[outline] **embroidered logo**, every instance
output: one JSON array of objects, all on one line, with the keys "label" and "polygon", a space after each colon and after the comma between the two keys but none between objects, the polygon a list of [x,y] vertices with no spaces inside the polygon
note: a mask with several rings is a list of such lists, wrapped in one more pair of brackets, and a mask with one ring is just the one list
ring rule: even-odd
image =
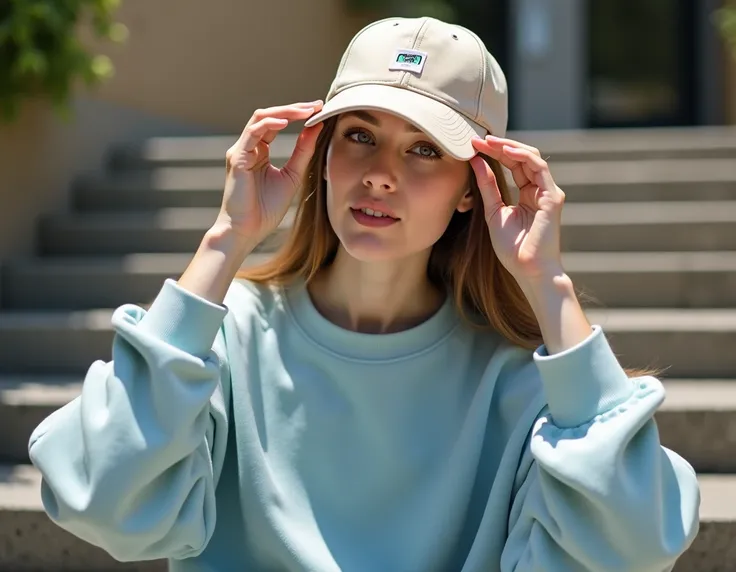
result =
[{"label": "embroidered logo", "polygon": [[396,50],[396,52],[389,68],[390,70],[401,71],[409,71],[417,73],[421,73],[425,64],[427,57],[427,53],[415,50],[403,49]]}]

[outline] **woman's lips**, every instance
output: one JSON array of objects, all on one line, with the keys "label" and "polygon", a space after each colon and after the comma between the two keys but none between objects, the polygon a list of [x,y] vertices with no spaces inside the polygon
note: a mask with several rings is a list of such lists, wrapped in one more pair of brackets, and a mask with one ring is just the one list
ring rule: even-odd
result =
[{"label": "woman's lips", "polygon": [[375,216],[367,214],[358,209],[351,208],[351,213],[354,219],[361,225],[373,228],[381,228],[393,225],[399,221],[399,219],[388,216],[375,217]]}]

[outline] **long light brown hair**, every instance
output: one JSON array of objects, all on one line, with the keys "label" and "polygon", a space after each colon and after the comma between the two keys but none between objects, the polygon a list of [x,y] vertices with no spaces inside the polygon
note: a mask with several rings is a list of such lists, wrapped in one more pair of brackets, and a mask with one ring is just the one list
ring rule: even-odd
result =
[{"label": "long light brown hair", "polygon": [[[482,208],[473,208],[465,213],[455,212],[445,232],[433,247],[428,264],[428,278],[439,288],[453,295],[457,311],[475,327],[493,328],[512,343],[533,350],[543,342],[539,324],[526,298],[515,279],[501,264],[493,248]],[[326,182],[324,178],[327,150],[335,129],[337,117],[327,119],[318,139],[315,152],[310,162],[297,195],[297,208],[293,226],[286,241],[276,253],[264,263],[238,271],[237,277],[259,283],[286,285],[298,277],[307,283],[334,260],[340,242],[328,219],[326,204]],[[494,159],[483,156],[494,172],[503,200],[510,205],[511,196],[501,165]],[[469,184],[475,207],[483,204],[475,176],[469,176]],[[645,374],[654,372],[641,370],[630,374]]]},{"label": "long light brown hair", "polygon": [[[453,294],[458,312],[473,324],[494,328],[513,343],[529,348],[538,346],[542,339],[539,326],[527,301],[514,278],[504,268],[496,256],[491,243],[482,208],[474,208],[465,213],[455,212],[445,232],[433,247],[428,264],[428,278],[438,287]],[[338,118],[334,117],[327,120],[318,138],[315,151],[298,192],[296,214],[292,229],[285,243],[272,258],[260,265],[241,270],[237,276],[254,282],[284,285],[298,277],[308,282],[335,259],[339,241],[328,219],[326,204],[326,184],[324,177],[327,150]],[[494,159],[486,158],[496,175],[503,198],[507,201],[511,198],[500,166]],[[481,196],[474,177],[470,177],[470,186],[475,206],[481,204]]]}]

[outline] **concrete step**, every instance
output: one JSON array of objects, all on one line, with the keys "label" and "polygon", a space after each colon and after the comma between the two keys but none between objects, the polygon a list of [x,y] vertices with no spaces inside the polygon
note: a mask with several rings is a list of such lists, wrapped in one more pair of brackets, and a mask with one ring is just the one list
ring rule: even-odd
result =
[{"label": "concrete step", "polygon": [[[638,160],[656,158],[688,159],[697,158],[736,158],[736,130],[732,127],[697,127],[692,128],[634,129],[579,130],[567,131],[510,131],[507,137],[538,147],[543,154],[556,161],[614,160]],[[149,167],[172,165],[223,165],[225,151],[237,140],[238,134],[224,136],[151,138],[141,144],[121,145],[114,148],[111,153],[111,164],[114,168]],[[298,128],[289,133],[283,133],[271,145],[271,155],[278,158],[289,157],[294,147]]]},{"label": "concrete step", "polygon": [[[59,258],[55,257],[35,258],[8,262],[1,275],[0,292],[2,296],[0,307],[11,310],[31,310],[41,308],[45,310],[62,310],[91,309],[103,307],[116,307],[124,303],[149,303],[157,293],[166,278],[178,278],[192,259],[193,253],[139,253],[118,257],[96,258]],[[256,253],[247,257],[243,264],[243,268],[263,262],[272,256],[267,253]]]},{"label": "concrete step", "polygon": [[82,213],[89,212],[110,212],[152,210],[168,208],[218,208],[222,199],[222,189],[171,189],[165,190],[146,187],[118,189],[109,189],[105,183],[96,183],[89,186],[75,186],[72,192],[72,205],[75,211]]},{"label": "concrete step", "polygon": [[[655,251],[675,252],[679,251],[736,250],[736,201],[686,202],[599,203],[567,204],[563,212],[562,248],[566,251],[650,252]],[[54,215],[42,220],[40,227],[40,252],[45,255],[94,256],[120,255],[141,252],[195,252],[203,234],[216,218],[217,208],[173,208],[139,212],[70,214]],[[278,246],[293,221],[293,206],[277,230],[258,250],[269,251]]]},{"label": "concrete step", "polygon": [[0,433],[3,437],[0,447],[0,463],[28,463],[28,442],[32,432],[47,416],[73,399],[81,392],[83,375],[51,376],[0,376]]},{"label": "concrete step", "polygon": [[736,533],[736,519],[734,515],[734,506],[736,502],[736,477],[732,475],[715,475],[701,474],[698,479],[701,491],[700,522],[699,533],[690,548],[678,561],[672,572],[733,572],[736,559],[736,544],[732,541]]},{"label": "concrete step", "polygon": [[[0,467],[0,537],[7,539],[0,553],[0,569],[18,571],[42,570],[50,572],[68,570],[97,572],[119,570],[149,572],[166,570],[164,564],[159,562],[121,565],[115,562],[98,549],[78,540],[53,524],[43,511],[40,501],[40,475],[34,467],[21,465]],[[699,475],[702,498],[700,510],[701,530],[690,549],[679,559],[674,572],[727,572],[736,555],[736,545],[732,542],[736,527],[736,476]]]},{"label": "concrete step", "polygon": [[40,475],[36,469],[30,466],[0,465],[0,538],[4,539],[0,547],[0,570],[11,572],[51,572],[62,571],[89,572],[165,572],[166,567],[164,562],[119,563],[102,550],[82,541],[55,525],[43,511],[40,499]]},{"label": "concrete step", "polygon": [[[668,377],[736,377],[736,354],[730,350],[736,345],[736,309],[611,309],[603,310],[595,309],[587,312],[591,321],[605,327],[624,365],[628,367],[667,367]],[[110,326],[111,309],[70,311],[0,311],[0,373],[45,374],[63,374],[84,372],[95,359],[109,359],[113,332]]]},{"label": "concrete step", "polygon": [[68,312],[60,311],[36,311],[0,312],[0,373],[37,373],[59,375],[84,373],[95,359],[110,359],[113,335],[110,323],[112,310],[108,309],[89,310]]},{"label": "concrete step", "polygon": [[622,364],[627,367],[643,367],[664,368],[667,377],[697,378],[701,377],[728,378],[736,376],[736,354],[731,349],[736,341],[736,309],[597,309],[587,311],[589,320],[604,327]]},{"label": "concrete step", "polygon": [[511,137],[535,146],[554,160],[578,161],[593,160],[618,160],[669,159],[726,158],[736,157],[736,129],[730,126],[722,127],[676,127],[633,129],[604,129],[557,131],[531,131],[512,133]]},{"label": "concrete step", "polygon": [[[736,413],[736,379],[709,380],[705,379],[664,379],[667,392],[666,401],[656,415],[662,443],[687,459],[699,472],[716,473],[736,473]],[[61,376],[0,376],[0,434],[4,435],[0,447],[0,462],[13,463],[29,463],[27,452],[28,441],[33,430],[47,416],[80,394],[84,375]]]},{"label": "concrete step", "polygon": [[[564,264],[588,306],[639,308],[727,308],[736,306],[736,252],[696,252],[588,253],[573,252],[564,254]],[[138,253],[117,257],[97,258],[75,257],[56,257],[34,258],[8,262],[0,275],[0,306],[7,309],[79,309],[117,306],[127,302],[141,303],[151,301],[166,278],[179,276],[193,257],[190,253]],[[252,254],[245,262],[244,266],[256,264],[268,259],[269,253]]]},{"label": "concrete step", "polygon": [[699,473],[736,474],[736,468],[736,383],[736,379],[671,379],[665,378],[666,400],[655,415],[662,443],[688,460]]},{"label": "concrete step", "polygon": [[[640,189],[657,189],[659,194],[664,197],[685,193],[690,200],[703,200],[702,189],[711,196],[728,199],[734,197],[736,184],[736,164],[731,159],[709,159],[692,160],[638,160],[616,161],[555,162],[549,159],[555,181],[573,199],[587,200],[588,194],[604,201],[615,200],[608,196],[623,192],[627,186],[634,186]],[[131,169],[101,177],[93,176],[79,178],[76,186],[87,191],[87,198],[93,193],[116,193],[136,191],[221,191],[224,183],[224,161],[220,158],[214,166],[195,167],[187,166],[158,167],[147,169]],[[627,196],[639,198],[630,192]]]},{"label": "concrete step", "polygon": [[[123,144],[112,147],[109,154],[109,163],[113,171],[168,166],[223,166],[226,152],[238,139],[239,135],[234,133],[229,135],[170,137],[158,137],[150,138],[140,143]],[[274,161],[282,161],[293,153],[299,130],[289,127],[289,132],[282,132],[270,145],[270,155]]]},{"label": "concrete step", "polygon": [[[72,198],[74,209],[81,212],[109,212],[151,210],[165,208],[187,207],[218,208],[222,198],[222,188],[200,189],[184,189],[180,188],[164,189],[145,186],[131,186],[120,184],[118,189],[104,181],[85,186],[74,187]],[[704,182],[698,183],[686,182],[664,183],[657,182],[645,183],[598,183],[569,184],[563,187],[566,194],[566,200],[568,204],[580,202],[632,202],[665,201],[719,201],[736,200],[736,182]]]},{"label": "concrete step", "polygon": [[56,258],[50,257],[21,260],[8,262],[0,275],[0,308],[12,310],[68,310],[118,306],[122,303],[149,303],[167,277],[178,278],[192,258],[192,254],[131,254],[120,257],[96,258]]},{"label": "concrete step", "polygon": [[736,307],[736,252],[568,252],[563,255],[565,267],[572,278],[584,302],[591,307],[601,306],[635,308],[723,308]]},{"label": "concrete step", "polygon": [[563,214],[562,249],[569,252],[590,252],[594,251],[621,252],[668,252],[727,251],[736,250],[736,201],[688,202],[673,201],[668,202],[614,203],[586,203],[566,205]]},{"label": "concrete step", "polygon": [[[173,208],[156,211],[137,212],[53,215],[41,221],[39,230],[40,254],[45,255],[99,256],[121,255],[144,252],[151,253],[194,253],[201,241],[204,233],[215,220],[219,209],[201,208]],[[292,206],[276,231],[258,247],[257,251],[271,251],[279,245],[292,225],[295,210]]]}]

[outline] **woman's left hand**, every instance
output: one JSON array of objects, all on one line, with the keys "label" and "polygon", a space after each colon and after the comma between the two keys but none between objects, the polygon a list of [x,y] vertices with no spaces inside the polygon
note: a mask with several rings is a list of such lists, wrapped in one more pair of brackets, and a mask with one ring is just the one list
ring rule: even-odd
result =
[{"label": "woman's left hand", "polygon": [[518,205],[507,205],[503,200],[494,174],[489,165],[478,154],[470,160],[483,200],[485,217],[494,249],[500,261],[518,282],[531,282],[563,273],[560,244],[561,214],[565,198],[563,191],[555,184],[546,161],[541,156],[537,149],[510,139],[497,138],[489,135],[484,139],[473,139],[473,146],[481,153],[497,160],[510,170],[520,192]]}]

